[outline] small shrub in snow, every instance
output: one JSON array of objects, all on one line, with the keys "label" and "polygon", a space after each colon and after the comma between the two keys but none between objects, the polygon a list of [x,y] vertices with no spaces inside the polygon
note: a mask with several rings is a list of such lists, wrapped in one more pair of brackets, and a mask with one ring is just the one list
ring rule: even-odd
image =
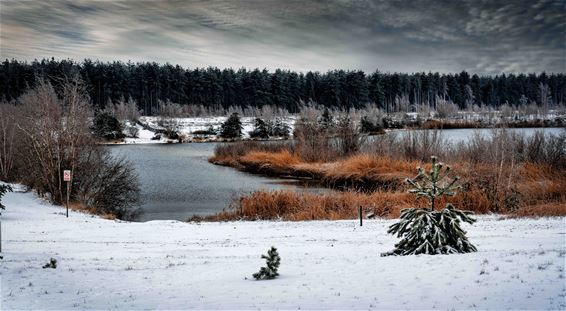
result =
[{"label": "small shrub in snow", "polygon": [[48,263],[41,267],[44,269],[49,268],[56,269],[57,267],[57,260],[53,258],[50,258],[50,261]]},{"label": "small shrub in snow", "polygon": [[135,126],[127,126],[125,130],[126,136],[130,138],[138,138],[139,136],[139,129]]},{"label": "small shrub in snow", "polygon": [[259,272],[253,274],[253,277],[257,280],[261,280],[274,279],[279,275],[277,271],[280,263],[280,257],[278,253],[276,248],[272,246],[270,250],[268,251],[267,255],[263,255],[260,257],[266,259],[266,267],[261,267]]},{"label": "small shrub in snow", "polygon": [[469,242],[466,236],[466,232],[460,227],[460,222],[474,223],[475,219],[470,216],[473,212],[457,210],[452,204],[448,203],[442,211],[435,211],[435,200],[442,196],[453,196],[456,190],[461,187],[455,184],[459,178],[455,177],[449,182],[442,184],[442,180],[450,174],[450,166],[443,169],[444,165],[437,162],[436,157],[432,157],[432,170],[427,174],[423,168],[418,168],[418,176],[414,179],[406,179],[414,188],[409,191],[420,197],[426,197],[430,203],[430,208],[414,208],[406,209],[401,212],[400,221],[390,226],[388,233],[396,235],[402,239],[395,247],[393,251],[381,255],[384,256],[393,255],[440,254],[463,253],[476,252],[476,247]]}]

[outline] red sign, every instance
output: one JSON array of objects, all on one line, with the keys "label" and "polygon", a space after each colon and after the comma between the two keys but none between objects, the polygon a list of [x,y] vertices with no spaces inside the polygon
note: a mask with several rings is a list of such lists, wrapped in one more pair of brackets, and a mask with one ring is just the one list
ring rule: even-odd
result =
[{"label": "red sign", "polygon": [[71,181],[71,171],[69,170],[64,170],[63,175],[64,181]]}]

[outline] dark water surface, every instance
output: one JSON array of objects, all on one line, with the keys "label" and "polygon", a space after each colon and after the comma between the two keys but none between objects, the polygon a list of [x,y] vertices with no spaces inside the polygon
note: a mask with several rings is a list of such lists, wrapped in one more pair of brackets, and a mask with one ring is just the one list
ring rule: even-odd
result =
[{"label": "dark water surface", "polygon": [[215,143],[193,143],[191,144],[162,144],[128,145],[113,145],[108,147],[114,155],[124,157],[133,163],[140,179],[144,204],[142,205],[143,213],[139,220],[141,221],[170,219],[183,221],[194,215],[206,215],[216,213],[227,207],[233,198],[240,194],[262,189],[271,190],[277,190],[284,189],[298,191],[323,192],[329,190],[310,186],[305,182],[291,180],[268,178],[240,172],[233,168],[214,165],[207,162],[208,158],[213,155]]}]

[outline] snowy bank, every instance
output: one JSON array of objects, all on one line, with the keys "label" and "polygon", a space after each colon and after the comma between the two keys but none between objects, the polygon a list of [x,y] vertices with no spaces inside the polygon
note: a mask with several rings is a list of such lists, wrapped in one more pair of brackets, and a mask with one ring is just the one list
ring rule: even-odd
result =
[{"label": "snowy bank", "polygon": [[[501,220],[496,216],[481,216],[475,226],[465,226],[471,241],[480,249],[476,254],[437,256],[379,257],[380,252],[391,250],[397,239],[385,233],[392,220],[367,220],[361,228],[356,221],[186,223],[174,221],[157,221],[134,223],[106,220],[76,212],[65,218],[63,208],[47,204],[30,193],[8,193],[3,201],[7,207],[2,216],[3,259],[1,267],[1,309],[155,309],[217,308],[224,309],[331,309],[487,309],[564,309],[566,292],[564,275],[566,218],[517,219]],[[258,257],[272,245],[277,246],[282,259],[279,278],[271,281],[253,281],[250,276],[265,262]],[[41,269],[52,257],[58,260],[58,269]]]}]

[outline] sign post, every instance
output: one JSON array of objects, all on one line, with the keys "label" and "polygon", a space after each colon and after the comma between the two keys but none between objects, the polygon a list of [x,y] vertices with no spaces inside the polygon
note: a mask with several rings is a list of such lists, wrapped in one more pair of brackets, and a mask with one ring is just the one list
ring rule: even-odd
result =
[{"label": "sign post", "polygon": [[63,179],[67,184],[67,189],[66,208],[66,216],[68,219],[69,213],[69,208],[70,190],[71,174],[71,170],[64,170],[63,173]]}]

